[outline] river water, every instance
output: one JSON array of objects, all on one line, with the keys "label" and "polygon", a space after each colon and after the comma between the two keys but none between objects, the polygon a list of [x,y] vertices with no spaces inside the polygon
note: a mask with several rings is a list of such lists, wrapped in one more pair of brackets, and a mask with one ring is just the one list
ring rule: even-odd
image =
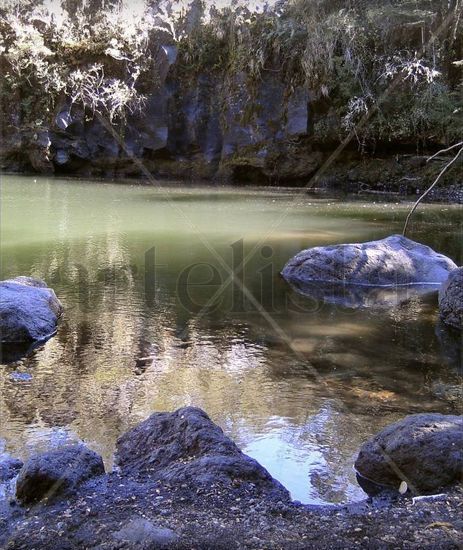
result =
[{"label": "river water", "polygon": [[[27,357],[0,367],[0,439],[10,453],[22,457],[79,437],[101,454],[110,469],[117,436],[155,411],[169,411],[185,405],[201,406],[245,452],[258,460],[301,501],[312,503],[340,503],[365,497],[355,481],[353,463],[360,444],[385,425],[408,414],[427,411],[454,413],[461,405],[461,381],[457,350],[437,326],[437,296],[414,297],[397,307],[354,309],[326,304],[295,294],[277,274],[293,254],[309,246],[369,240],[400,232],[409,205],[347,198],[319,198],[295,191],[245,189],[171,185],[162,187],[26,177],[2,176],[1,279],[27,274],[47,281],[66,308],[56,336]],[[452,205],[427,205],[420,207],[412,222],[409,236],[434,247],[461,264],[461,209]],[[232,266],[237,276],[230,280]]]}]

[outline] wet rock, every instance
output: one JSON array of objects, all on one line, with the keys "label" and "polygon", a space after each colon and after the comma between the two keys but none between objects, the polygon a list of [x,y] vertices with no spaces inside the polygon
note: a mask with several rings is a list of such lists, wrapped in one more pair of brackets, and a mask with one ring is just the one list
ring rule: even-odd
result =
[{"label": "wet rock", "polygon": [[178,537],[173,530],[156,526],[151,522],[142,518],[134,518],[118,531],[113,534],[113,538],[119,541],[129,543],[131,546],[139,548],[153,548],[160,549],[169,548],[178,541]]},{"label": "wet rock", "polygon": [[71,114],[69,110],[63,110],[57,114],[55,118],[55,123],[57,127],[61,130],[65,130],[73,121],[72,115]]},{"label": "wet rock", "polygon": [[28,277],[17,277],[17,278],[0,282],[0,319],[1,339],[2,343],[11,344],[19,344],[43,341],[53,335],[56,330],[58,319],[62,312],[62,307],[53,290],[47,287],[43,281]]},{"label": "wet rock", "polygon": [[201,75],[187,87],[171,83],[172,93],[169,99],[168,108],[167,148],[173,158],[177,157],[183,160],[188,157],[191,150],[196,150],[204,162],[217,165],[221,155],[223,138],[220,122],[221,112],[219,98],[219,83],[208,75]]},{"label": "wet rock", "polygon": [[28,159],[34,171],[43,174],[54,174],[54,168],[53,164],[50,159],[49,152],[48,150],[37,146],[31,146],[28,151]]},{"label": "wet rock", "polygon": [[[420,494],[434,492],[447,485],[461,481],[463,465],[463,421],[461,416],[434,414],[415,414],[388,426],[363,445],[355,462],[355,468],[362,477],[375,484],[398,489],[402,481],[406,482],[411,493]],[[362,484],[362,488],[372,494],[368,487]]]},{"label": "wet rock", "polygon": [[16,486],[16,497],[24,504],[39,501],[46,498],[50,499],[56,496],[66,494],[72,494],[80,484],[93,477],[104,474],[104,466],[101,456],[87,448],[84,444],[77,444],[57,450],[43,453],[31,457],[21,469]]},{"label": "wet rock", "polygon": [[68,151],[61,149],[56,150],[55,159],[56,164],[61,165],[68,163],[70,159],[70,155]]},{"label": "wet rock", "polygon": [[463,325],[463,266],[451,272],[439,291],[439,305],[440,317],[445,324],[457,329],[461,329]]},{"label": "wet rock", "polygon": [[155,413],[146,420],[125,434],[118,440],[115,460],[123,475],[146,474],[169,483],[189,483],[193,486],[218,482],[226,484],[248,482],[263,490],[276,494],[285,499],[290,498],[287,490],[277,481],[255,460],[242,453],[232,440],[225,436],[221,428],[212,422],[203,410],[187,406],[172,413]]},{"label": "wet rock", "polygon": [[8,481],[16,476],[23,465],[22,461],[9,455],[5,453],[0,455],[0,483]]},{"label": "wet rock", "polygon": [[347,287],[348,293],[356,293],[363,288],[391,288],[399,298],[404,285],[412,285],[418,289],[436,290],[456,266],[452,260],[426,246],[399,235],[394,235],[381,240],[362,243],[344,244],[310,248],[299,253],[286,264],[281,275],[289,282],[295,285],[313,285],[319,292],[323,284],[323,298],[329,302],[331,296],[335,297],[344,294]]},{"label": "wet rock", "polygon": [[441,399],[454,406],[455,410],[458,410],[461,405],[463,401],[463,385],[459,384],[448,384],[441,382],[436,382],[432,384],[431,389],[432,393],[438,398]]},{"label": "wet rock", "polygon": [[447,325],[440,319],[436,325],[435,333],[440,345],[442,357],[450,367],[455,368],[460,374],[463,373],[462,356],[462,351],[463,341],[460,332]]}]

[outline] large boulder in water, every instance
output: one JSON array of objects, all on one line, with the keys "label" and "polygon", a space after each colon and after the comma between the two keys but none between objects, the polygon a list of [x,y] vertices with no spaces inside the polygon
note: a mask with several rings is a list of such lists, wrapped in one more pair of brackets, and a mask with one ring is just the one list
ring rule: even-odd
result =
[{"label": "large boulder in water", "polygon": [[39,501],[46,498],[50,499],[62,494],[71,495],[81,483],[93,477],[104,474],[104,466],[101,456],[89,449],[82,442],[74,445],[66,446],[61,449],[38,454],[33,456],[25,463],[20,472],[16,486],[16,496],[23,504]]},{"label": "large boulder in water", "polygon": [[329,302],[350,306],[393,305],[408,299],[414,294],[436,290],[456,266],[452,260],[426,246],[399,235],[394,235],[384,239],[370,242],[316,247],[301,251],[286,264],[281,274],[298,292]]},{"label": "large boulder in water", "polygon": [[62,312],[62,307],[54,292],[41,280],[28,277],[17,277],[17,278],[0,282],[0,328],[2,344],[22,344],[43,341],[55,333],[59,316]]},{"label": "large boulder in water", "polygon": [[[462,480],[463,462],[463,420],[461,416],[437,414],[415,414],[388,426],[363,445],[355,462],[355,468],[362,478],[377,485],[398,490],[401,482],[405,481],[412,492],[416,494],[435,492],[448,485]],[[368,484],[360,483],[369,493]]]},{"label": "large boulder in water", "polygon": [[438,285],[445,281],[451,271],[457,267],[452,260],[426,246],[399,235],[394,235],[384,239],[364,243],[344,244],[310,248],[299,253],[285,265],[282,274],[286,279],[305,282],[319,282],[371,286],[384,286],[426,284]]},{"label": "large boulder in water", "polygon": [[463,266],[452,271],[444,283],[439,291],[439,304],[440,316],[443,322],[447,325],[460,330],[463,326]]},{"label": "large boulder in water", "polygon": [[232,440],[225,436],[221,428],[211,421],[205,412],[198,408],[186,407],[171,413],[155,413],[146,420],[125,434],[118,440],[115,461],[122,474],[131,476],[148,475],[168,483],[186,483],[196,485],[204,484],[209,485],[216,482],[227,484],[251,483],[253,487],[273,494],[279,498],[289,499],[289,494],[285,488],[269,474],[269,472],[256,461],[243,453]]}]

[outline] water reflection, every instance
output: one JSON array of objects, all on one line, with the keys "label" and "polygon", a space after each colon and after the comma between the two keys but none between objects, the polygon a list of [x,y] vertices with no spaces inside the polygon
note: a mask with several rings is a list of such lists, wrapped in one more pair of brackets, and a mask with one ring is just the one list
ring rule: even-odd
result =
[{"label": "water reflection", "polygon": [[[2,278],[23,274],[44,278],[61,299],[66,310],[56,336],[29,356],[0,369],[0,438],[6,439],[8,451],[22,457],[67,438],[83,438],[110,463],[117,436],[154,411],[171,410],[191,403],[204,408],[244,450],[266,465],[300,500],[311,502],[339,502],[363,496],[352,469],[355,453],[363,441],[386,424],[414,411],[452,412],[460,405],[454,389],[461,381],[457,372],[443,360],[436,332],[436,297],[416,296],[399,306],[377,311],[347,309],[296,294],[278,277],[279,270],[294,253],[307,246],[378,238],[397,231],[400,221],[392,208],[387,216],[382,206],[320,201],[300,201],[273,232],[268,229],[285,208],[293,206],[289,194],[176,188],[166,191],[143,187],[3,177]],[[270,247],[271,256],[257,251],[246,266],[242,279],[269,316],[264,317],[231,286],[216,297],[207,313],[192,313],[179,298],[178,276],[191,263],[210,262],[224,281],[228,274],[210,247],[230,266],[234,260],[232,244],[244,238],[243,256],[262,240]],[[432,208],[424,221],[436,229],[425,239],[435,238],[443,252],[457,257],[453,228],[448,225],[449,215]],[[201,306],[212,299],[221,285],[204,285],[207,275],[198,268],[188,297]],[[146,252],[154,248],[156,257],[155,278],[147,265]],[[168,201],[175,194],[175,209]]]},{"label": "water reflection", "polygon": [[420,296],[435,295],[441,284],[422,284],[385,287],[370,287],[345,284],[295,281],[289,283],[294,290],[305,296],[315,300],[337,305],[348,308],[385,308],[389,309]]}]

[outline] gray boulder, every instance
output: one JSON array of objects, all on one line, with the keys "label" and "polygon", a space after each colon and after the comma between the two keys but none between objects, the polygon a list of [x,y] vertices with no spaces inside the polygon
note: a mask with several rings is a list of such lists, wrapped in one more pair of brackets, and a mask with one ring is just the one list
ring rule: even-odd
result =
[{"label": "gray boulder", "polygon": [[[355,469],[361,477],[378,485],[398,490],[402,481],[406,482],[410,491],[415,494],[424,494],[434,492],[448,485],[462,480],[463,462],[463,420],[461,416],[437,414],[415,414],[388,426],[363,445],[355,462]],[[372,488],[371,492],[366,485],[361,483],[362,487],[369,493],[377,492]]]},{"label": "gray boulder", "polygon": [[459,267],[451,272],[439,291],[439,304],[440,316],[443,322],[447,325],[457,329],[461,329],[463,325],[463,267]]},{"label": "gray boulder", "polygon": [[62,307],[53,290],[47,287],[43,281],[28,277],[17,277],[17,278],[0,282],[0,322],[1,342],[7,344],[20,344],[43,341],[55,333],[58,320],[62,312]]},{"label": "gray boulder", "polygon": [[21,470],[16,484],[16,497],[24,504],[52,498],[65,494],[72,494],[80,484],[93,477],[104,474],[104,466],[101,456],[87,448],[84,444],[79,443],[62,449],[43,453],[32,456],[25,464]]},{"label": "gray boulder", "polygon": [[437,290],[456,266],[452,260],[426,246],[399,235],[394,235],[381,240],[351,244],[344,244],[310,248],[299,253],[286,264],[281,273],[297,292],[328,302],[352,307],[387,306],[395,305],[409,299],[414,295]]},{"label": "gray boulder", "polygon": [[289,494],[285,488],[270,475],[268,471],[253,459],[242,453],[232,440],[225,436],[221,428],[212,422],[203,410],[192,407],[186,407],[171,413],[156,413],[118,439],[115,460],[123,475],[149,475],[168,483],[177,483],[210,484],[220,482],[228,485],[243,482],[250,482],[260,489],[274,493],[280,498],[289,498]]},{"label": "gray boulder", "polygon": [[434,251],[429,247],[399,235],[394,235],[381,240],[362,243],[336,245],[310,248],[299,253],[286,264],[282,272],[283,277],[289,281],[309,283],[314,282],[345,284],[371,287],[376,286],[415,285],[424,284],[439,285],[447,279],[449,272],[456,268],[455,263],[447,257]]}]

